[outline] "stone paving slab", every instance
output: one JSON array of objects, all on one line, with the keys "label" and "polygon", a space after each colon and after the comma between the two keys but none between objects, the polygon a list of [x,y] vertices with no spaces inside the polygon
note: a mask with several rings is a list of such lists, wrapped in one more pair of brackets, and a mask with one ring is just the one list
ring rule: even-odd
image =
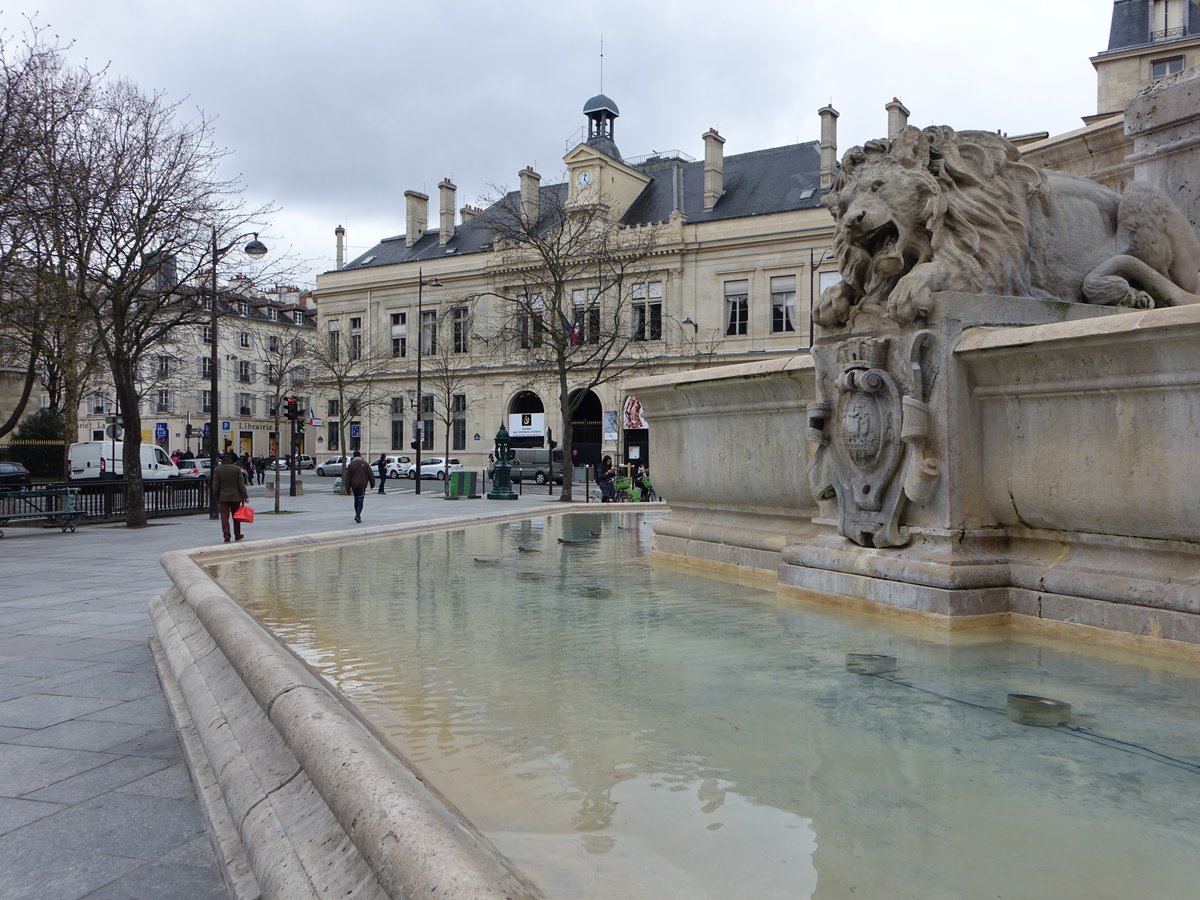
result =
[{"label": "stone paving slab", "polygon": [[[200,548],[221,543],[220,524],[202,515],[159,520],[136,531],[119,524],[84,525],[74,534],[34,528],[8,528],[0,542],[0,900],[7,898],[215,898],[228,897],[208,825],[201,811],[157,677],[147,642],[153,631],[147,609],[149,599],[171,586],[158,560],[168,550]],[[479,500],[442,501],[440,486],[426,482],[418,498],[410,482],[390,482],[387,495],[368,494],[363,524],[355,524],[349,499],[332,494],[332,479],[308,478],[304,497],[281,497],[285,515],[275,516],[261,486],[250,488],[257,521],[246,528],[246,549],[256,540],[345,530],[367,532],[374,526],[503,512],[544,511],[552,500],[543,490],[523,495],[517,503]]]}]

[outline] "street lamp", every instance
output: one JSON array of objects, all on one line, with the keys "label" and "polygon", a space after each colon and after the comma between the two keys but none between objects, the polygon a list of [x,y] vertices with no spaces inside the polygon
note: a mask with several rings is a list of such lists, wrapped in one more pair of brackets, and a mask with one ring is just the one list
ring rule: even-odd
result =
[{"label": "street lamp", "polygon": [[422,378],[423,334],[423,299],[422,288],[427,284],[432,287],[442,287],[441,283],[435,276],[428,282],[423,279],[423,270],[419,267],[418,272],[417,366],[416,384],[417,428],[415,454],[415,469],[416,475],[414,491],[418,496],[421,492],[421,453],[424,429],[421,386]]},{"label": "street lamp", "polygon": [[246,237],[252,238],[243,249],[246,254],[255,259],[260,258],[268,252],[267,247],[259,241],[257,232],[247,233],[236,238],[223,248],[219,248],[217,242],[217,229],[214,224],[211,233],[212,272],[211,274],[210,347],[210,409],[209,430],[210,452],[210,519],[218,519],[218,503],[214,477],[219,458],[218,443],[218,392],[219,388],[218,327],[218,295],[217,270],[220,259],[239,241]]}]

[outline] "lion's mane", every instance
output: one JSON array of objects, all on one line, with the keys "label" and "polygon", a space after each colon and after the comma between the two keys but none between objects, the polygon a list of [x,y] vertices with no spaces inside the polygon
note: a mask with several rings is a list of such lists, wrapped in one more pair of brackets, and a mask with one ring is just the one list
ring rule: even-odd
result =
[{"label": "lion's mane", "polygon": [[961,274],[959,290],[1022,295],[1031,294],[1029,266],[1029,197],[1042,181],[1038,169],[1019,161],[1020,153],[1014,145],[996,134],[977,131],[958,132],[943,125],[919,130],[909,127],[895,140],[872,140],[845,153],[840,171],[824,203],[836,214],[845,193],[860,191],[863,173],[894,165],[904,171],[926,196],[919,208],[893,209],[897,221],[908,219],[909,231],[895,249],[904,258],[902,271],[887,277],[876,274],[873,253],[849,239],[840,219],[835,230],[833,248],[844,280],[863,298],[883,300],[898,281],[916,265],[936,258]]}]

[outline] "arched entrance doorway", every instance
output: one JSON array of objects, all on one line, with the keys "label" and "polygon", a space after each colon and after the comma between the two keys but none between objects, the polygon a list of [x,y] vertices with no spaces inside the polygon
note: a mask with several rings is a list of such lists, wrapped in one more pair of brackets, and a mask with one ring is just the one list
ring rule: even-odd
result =
[{"label": "arched entrance doorway", "polygon": [[596,394],[590,390],[581,392],[577,391],[572,394],[572,401],[578,401],[572,424],[572,462],[574,466],[589,465],[594,466],[600,462],[603,437],[603,409],[600,401]]},{"label": "arched entrance doorway", "polygon": [[544,447],[546,436],[545,409],[541,398],[533,391],[521,390],[509,402],[507,427],[510,435],[510,446],[514,448]]}]

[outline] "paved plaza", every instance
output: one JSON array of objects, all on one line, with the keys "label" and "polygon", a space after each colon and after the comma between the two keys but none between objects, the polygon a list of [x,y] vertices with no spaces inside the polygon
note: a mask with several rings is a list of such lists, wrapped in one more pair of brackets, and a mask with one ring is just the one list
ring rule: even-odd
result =
[{"label": "paved plaza", "polygon": [[[170,585],[158,559],[167,551],[221,543],[220,524],[202,515],[154,520],[144,529],[132,530],[117,524],[83,526],[74,534],[34,527],[6,527],[0,545],[0,898],[222,898],[227,896],[202,810],[198,803],[151,657],[148,601]],[[257,486],[250,490],[257,521],[246,528],[248,548],[253,540],[421,521],[487,512],[530,510],[558,497],[529,484],[518,501],[442,500],[441,485],[426,481],[418,498],[410,481],[388,481],[388,494],[368,493],[362,525],[355,524],[351,498],[332,494],[332,481],[307,475],[304,497],[282,497],[283,515],[267,515],[275,503]]]}]

